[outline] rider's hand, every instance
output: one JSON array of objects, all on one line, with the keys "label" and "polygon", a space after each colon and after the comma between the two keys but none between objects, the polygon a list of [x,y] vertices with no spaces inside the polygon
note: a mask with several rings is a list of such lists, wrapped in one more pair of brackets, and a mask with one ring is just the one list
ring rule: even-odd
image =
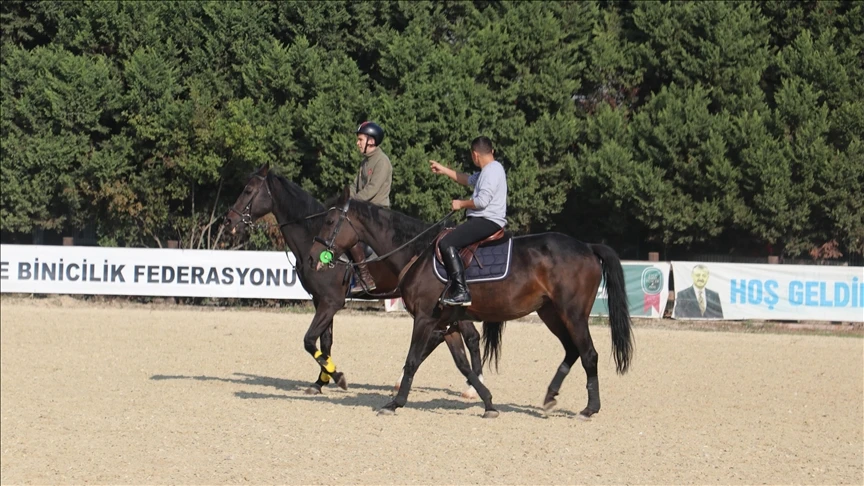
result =
[{"label": "rider's hand", "polygon": [[458,200],[452,200],[451,206],[453,211],[457,211],[462,209],[463,208],[462,203],[464,201]]},{"label": "rider's hand", "polygon": [[429,160],[431,171],[436,174],[446,174],[446,168],[436,161],[432,160]]}]

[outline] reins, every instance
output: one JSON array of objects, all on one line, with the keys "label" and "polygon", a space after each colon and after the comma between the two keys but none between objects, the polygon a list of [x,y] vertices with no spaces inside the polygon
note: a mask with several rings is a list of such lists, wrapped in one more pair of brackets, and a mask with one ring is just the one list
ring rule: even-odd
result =
[{"label": "reins", "polygon": [[[371,259],[365,260],[361,263],[353,262],[344,262],[340,260],[334,262],[331,258],[327,264],[331,269],[338,263],[352,269],[356,275],[355,268],[362,264],[367,264],[382,261],[412,244],[425,234],[443,224],[455,214],[455,210],[451,212],[424,230],[408,241],[394,249],[384,254]],[[333,232],[328,240],[324,240],[316,236],[314,240],[325,246],[326,250],[332,254],[333,243],[344,221],[348,222],[355,234],[360,235],[353,223],[347,214],[350,203],[350,198],[341,209],[334,207],[327,211],[334,210],[340,210],[340,217]],[[384,294],[374,294],[370,292],[368,287],[363,279],[357,279],[366,295],[375,298],[389,298],[397,296],[398,288],[408,270],[418,258],[415,256],[400,273],[396,286],[396,290],[392,292]]]},{"label": "reins", "polygon": [[[449,220],[456,212],[452,211],[408,241],[394,249],[384,254],[360,263],[336,261],[327,263],[332,267],[335,263],[355,267],[364,264],[382,261],[412,244],[425,234]],[[341,227],[341,221],[347,221],[356,235],[360,235],[347,215],[347,211],[350,199],[343,210],[334,207],[327,211],[337,209],[341,212],[339,221],[330,238],[326,241],[316,236],[313,240],[322,244],[328,252],[333,250],[333,243]]]},{"label": "reins", "polygon": [[[364,264],[367,263],[381,261],[393,255],[418,240],[421,236],[449,220],[456,212],[452,211],[444,217],[426,229],[407,242],[385,254],[363,262]],[[355,263],[351,263],[352,266],[358,266],[359,264]],[[353,229],[353,223],[347,218]]]}]

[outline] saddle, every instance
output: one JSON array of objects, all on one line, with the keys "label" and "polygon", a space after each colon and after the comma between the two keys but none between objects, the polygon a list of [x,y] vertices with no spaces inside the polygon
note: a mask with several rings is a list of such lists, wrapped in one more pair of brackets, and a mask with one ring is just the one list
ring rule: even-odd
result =
[{"label": "saddle", "polygon": [[[464,267],[468,268],[475,257],[478,248],[499,240],[505,239],[505,235],[508,239],[511,235],[502,228],[492,235],[484,239],[471,244],[463,248],[460,252]],[[437,260],[443,264],[443,261],[438,244],[442,238],[454,230],[456,228],[446,228],[439,233],[435,240],[434,245]],[[478,264],[482,269],[483,265],[478,261]]]}]

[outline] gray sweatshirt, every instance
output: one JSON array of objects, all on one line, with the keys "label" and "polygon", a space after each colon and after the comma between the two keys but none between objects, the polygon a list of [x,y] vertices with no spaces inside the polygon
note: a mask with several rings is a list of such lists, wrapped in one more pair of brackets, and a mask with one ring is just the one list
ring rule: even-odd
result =
[{"label": "gray sweatshirt", "polygon": [[482,217],[498,224],[503,228],[506,224],[506,210],[507,188],[506,174],[502,165],[496,160],[486,165],[482,170],[469,176],[467,185],[475,187],[472,198],[477,209],[469,209],[466,214],[470,217]]}]

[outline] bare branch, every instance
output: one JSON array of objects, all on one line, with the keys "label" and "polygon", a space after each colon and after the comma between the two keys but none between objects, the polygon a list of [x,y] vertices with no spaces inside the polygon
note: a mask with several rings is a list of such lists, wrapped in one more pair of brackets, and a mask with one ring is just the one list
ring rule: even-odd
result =
[{"label": "bare branch", "polygon": [[220,225],[219,228],[216,238],[213,242],[210,248],[211,249],[215,248],[218,243],[220,240],[222,235],[225,228],[225,225]]},{"label": "bare branch", "polygon": [[[218,187],[217,192],[211,212],[209,223],[205,227],[207,234],[208,242],[208,246],[210,243],[211,228],[214,222],[214,218],[215,214],[219,201],[219,199],[224,182],[224,178],[220,178],[220,182]],[[200,249],[203,242],[204,234],[203,229],[198,243],[198,248]]]}]

